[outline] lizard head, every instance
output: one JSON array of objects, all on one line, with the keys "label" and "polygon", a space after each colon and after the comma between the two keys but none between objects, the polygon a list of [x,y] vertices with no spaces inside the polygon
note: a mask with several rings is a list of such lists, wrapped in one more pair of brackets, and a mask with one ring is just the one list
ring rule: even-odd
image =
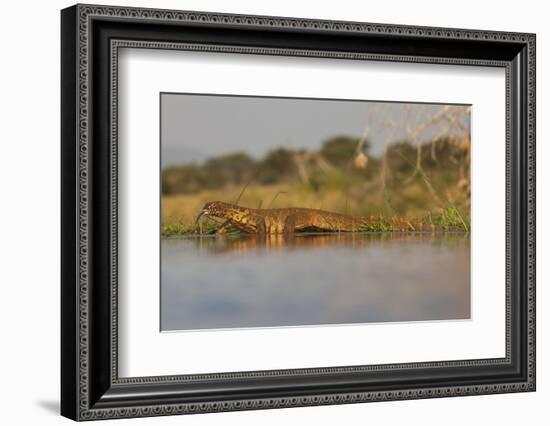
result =
[{"label": "lizard head", "polygon": [[220,218],[228,219],[232,219],[236,214],[241,214],[245,209],[236,205],[219,201],[212,201],[206,203],[197,217],[195,223],[198,223],[199,219],[203,216],[212,216]]}]

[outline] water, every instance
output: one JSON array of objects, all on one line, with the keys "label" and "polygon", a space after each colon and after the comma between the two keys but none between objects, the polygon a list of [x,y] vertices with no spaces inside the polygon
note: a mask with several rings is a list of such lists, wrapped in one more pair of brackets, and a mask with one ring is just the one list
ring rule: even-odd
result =
[{"label": "water", "polygon": [[381,322],[465,319],[470,318],[470,239],[468,234],[354,234],[303,235],[292,237],[277,236],[215,237],[184,237],[164,239],[161,244],[161,331],[178,330],[318,325]]}]

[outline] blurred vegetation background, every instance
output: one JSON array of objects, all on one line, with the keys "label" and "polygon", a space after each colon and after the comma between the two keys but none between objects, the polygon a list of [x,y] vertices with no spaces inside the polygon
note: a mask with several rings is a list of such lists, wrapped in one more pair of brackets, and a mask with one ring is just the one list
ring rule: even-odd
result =
[{"label": "blurred vegetation background", "polygon": [[[455,209],[469,222],[470,212],[470,162],[471,150],[469,122],[470,107],[442,107],[434,114],[412,118],[405,113],[404,119],[396,123],[381,118],[365,120],[370,123],[362,135],[339,135],[320,142],[318,150],[275,147],[262,158],[256,159],[245,152],[232,152],[213,157],[201,163],[190,163],[167,167],[162,170],[162,225],[190,226],[206,201],[220,200],[254,208],[298,207],[318,208],[347,214],[422,217],[443,212],[450,208]],[[382,154],[373,155],[368,137],[381,128],[393,130],[388,132]],[[426,141],[427,128],[432,137]],[[393,139],[395,134],[401,135],[399,139]]]}]

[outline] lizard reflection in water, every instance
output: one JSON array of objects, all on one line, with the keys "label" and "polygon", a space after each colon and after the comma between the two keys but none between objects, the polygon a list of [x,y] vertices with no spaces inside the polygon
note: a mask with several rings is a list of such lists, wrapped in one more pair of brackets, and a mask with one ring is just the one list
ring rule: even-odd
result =
[{"label": "lizard reflection in water", "polygon": [[409,243],[416,244],[430,243],[432,246],[455,247],[470,237],[468,233],[459,231],[450,233],[406,232],[358,232],[328,233],[330,232],[283,234],[246,234],[238,233],[234,235],[229,234],[221,236],[226,238],[189,238],[190,241],[202,250],[214,255],[232,253],[245,254],[263,252],[283,252],[289,249],[297,250],[346,248],[344,249],[360,250],[375,247],[391,251],[397,246]]}]

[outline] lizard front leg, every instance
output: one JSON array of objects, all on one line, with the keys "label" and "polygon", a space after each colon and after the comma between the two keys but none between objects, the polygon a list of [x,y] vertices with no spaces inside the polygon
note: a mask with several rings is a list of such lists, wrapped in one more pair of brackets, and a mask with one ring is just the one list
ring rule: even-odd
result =
[{"label": "lizard front leg", "polygon": [[249,216],[243,220],[237,221],[233,219],[229,219],[221,225],[216,232],[219,234],[224,234],[230,229],[236,229],[243,233],[250,234],[266,234],[266,227],[264,219],[260,216],[254,216]]},{"label": "lizard front leg", "polygon": [[231,229],[233,226],[231,220],[227,220],[216,230],[216,234],[226,234],[230,228]]}]

